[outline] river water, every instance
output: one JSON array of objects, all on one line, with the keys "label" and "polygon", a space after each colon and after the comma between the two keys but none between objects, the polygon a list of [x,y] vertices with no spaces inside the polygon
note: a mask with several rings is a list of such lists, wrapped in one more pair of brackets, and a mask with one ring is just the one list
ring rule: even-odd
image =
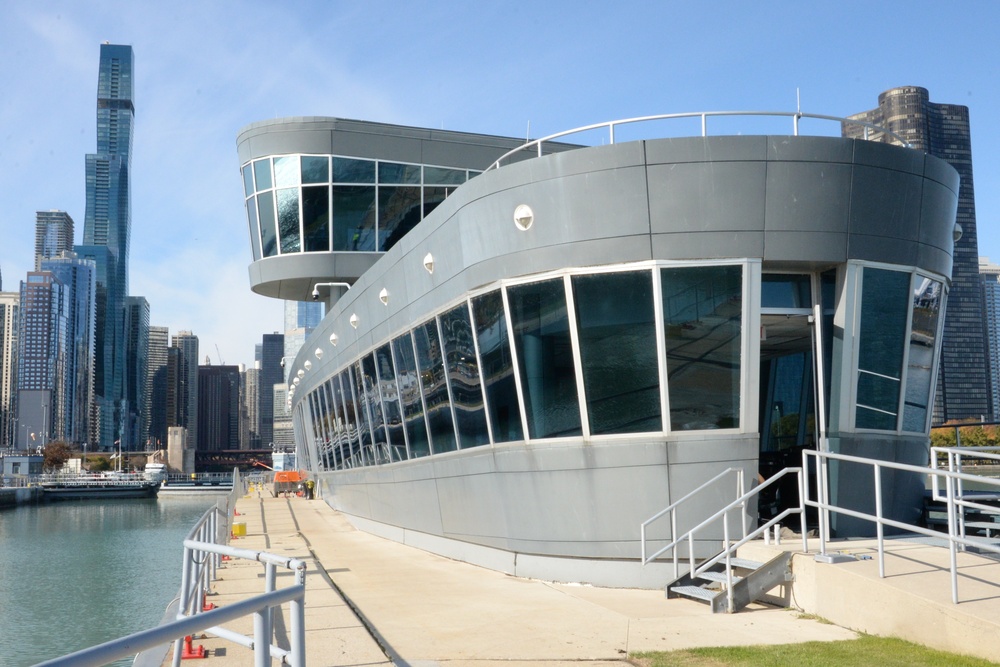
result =
[{"label": "river water", "polygon": [[215,503],[218,496],[209,498],[66,501],[24,506],[0,511],[0,664],[12,667],[27,666],[157,625],[180,587],[182,542],[199,517]]}]

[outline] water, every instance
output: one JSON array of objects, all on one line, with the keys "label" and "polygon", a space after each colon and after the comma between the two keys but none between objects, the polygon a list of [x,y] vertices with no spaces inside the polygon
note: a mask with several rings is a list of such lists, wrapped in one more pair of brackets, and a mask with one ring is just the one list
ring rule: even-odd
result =
[{"label": "water", "polygon": [[182,541],[199,517],[214,504],[215,498],[84,501],[55,502],[0,511],[0,663],[10,667],[27,666],[157,625],[179,589]]}]

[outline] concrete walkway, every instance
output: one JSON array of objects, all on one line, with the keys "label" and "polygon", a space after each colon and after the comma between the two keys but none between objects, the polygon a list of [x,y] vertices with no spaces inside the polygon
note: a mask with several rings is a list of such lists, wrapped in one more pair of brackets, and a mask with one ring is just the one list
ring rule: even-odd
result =
[{"label": "concrete walkway", "polygon": [[[594,588],[521,579],[441,557],[356,530],[344,517],[319,500],[273,498],[266,496],[240,499],[236,521],[246,522],[247,534],[232,545],[303,559],[309,564],[306,595],[307,661],[310,666],[395,665],[465,667],[499,665],[579,666],[580,662],[597,667],[623,664],[629,653],[690,647],[844,640],[856,637],[852,631],[806,618],[795,612],[757,605],[738,614],[711,614],[706,606],[687,600],[666,600],[662,591]],[[231,562],[221,570],[211,601],[219,606],[263,590],[263,567],[258,564]],[[247,665],[253,660],[249,650],[215,638],[196,640],[209,651],[211,665]],[[277,643],[286,647],[287,619],[282,616],[275,621]],[[229,628],[251,634],[251,618]],[[278,581],[290,581],[290,575],[279,576]]]}]

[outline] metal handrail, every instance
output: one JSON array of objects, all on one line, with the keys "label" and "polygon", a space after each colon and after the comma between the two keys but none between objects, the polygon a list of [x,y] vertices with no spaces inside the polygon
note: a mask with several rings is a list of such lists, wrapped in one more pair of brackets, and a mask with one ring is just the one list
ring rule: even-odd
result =
[{"label": "metal handrail", "polygon": [[516,154],[534,149],[538,157],[543,156],[543,145],[554,140],[599,129],[608,129],[608,144],[615,144],[615,129],[620,126],[654,121],[693,118],[701,118],[701,137],[707,136],[707,119],[711,117],[746,116],[750,117],[765,116],[793,118],[793,136],[799,136],[799,121],[803,118],[831,121],[862,127],[864,131],[864,139],[868,140],[870,131],[886,134],[899,142],[904,148],[913,148],[912,144],[905,140],[901,135],[888,129],[862,120],[819,114],[804,113],[800,111],[790,112],[768,111],[715,111],[713,112],[689,112],[643,116],[598,123],[567,130],[530,141],[504,154],[486,169],[487,171],[501,167],[504,161]]}]

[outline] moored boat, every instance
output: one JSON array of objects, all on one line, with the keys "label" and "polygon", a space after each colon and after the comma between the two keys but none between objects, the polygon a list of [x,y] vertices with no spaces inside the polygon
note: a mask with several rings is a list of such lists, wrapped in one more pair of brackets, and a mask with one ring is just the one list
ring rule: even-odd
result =
[{"label": "moored boat", "polygon": [[142,475],[123,473],[100,474],[60,475],[43,478],[39,484],[46,499],[59,500],[103,499],[122,498],[155,498],[159,490],[159,482],[147,479]]}]

